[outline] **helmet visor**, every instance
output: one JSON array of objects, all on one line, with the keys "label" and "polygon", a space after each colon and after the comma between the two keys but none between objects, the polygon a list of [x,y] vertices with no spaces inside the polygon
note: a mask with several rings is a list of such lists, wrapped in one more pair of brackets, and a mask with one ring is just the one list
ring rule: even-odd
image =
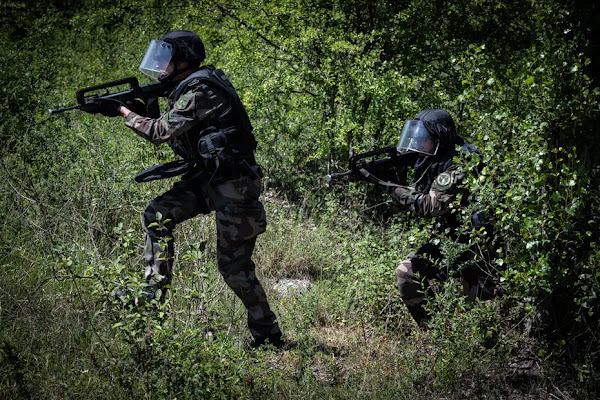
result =
[{"label": "helmet visor", "polygon": [[162,74],[166,72],[167,67],[173,56],[173,48],[171,44],[160,40],[152,40],[138,69],[143,73],[157,80]]},{"label": "helmet visor", "polygon": [[399,152],[412,151],[428,155],[435,155],[439,146],[439,142],[429,134],[423,122],[418,120],[406,120],[401,137],[398,144],[397,149]]}]

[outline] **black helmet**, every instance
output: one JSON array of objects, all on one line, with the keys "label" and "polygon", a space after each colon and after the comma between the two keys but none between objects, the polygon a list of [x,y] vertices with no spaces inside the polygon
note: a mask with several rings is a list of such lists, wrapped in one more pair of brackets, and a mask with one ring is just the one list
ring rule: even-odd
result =
[{"label": "black helmet", "polygon": [[446,111],[438,109],[426,109],[417,114],[414,119],[423,122],[429,134],[436,139],[442,148],[453,148],[454,144],[463,145],[464,141],[457,133],[455,123],[451,115]]},{"label": "black helmet", "polygon": [[193,32],[181,30],[177,30],[166,33],[159,39],[172,45],[174,49],[173,60],[181,61],[185,61],[197,67],[205,58],[205,50],[204,45],[200,38]]}]

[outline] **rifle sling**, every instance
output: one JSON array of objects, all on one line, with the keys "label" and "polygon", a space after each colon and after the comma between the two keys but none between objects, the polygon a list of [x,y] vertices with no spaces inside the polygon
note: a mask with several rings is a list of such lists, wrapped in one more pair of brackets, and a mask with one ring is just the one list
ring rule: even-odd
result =
[{"label": "rifle sling", "polygon": [[390,187],[400,187],[402,186],[394,183],[384,181],[369,172],[364,168],[360,168],[359,171],[365,178],[372,182],[383,186]]}]

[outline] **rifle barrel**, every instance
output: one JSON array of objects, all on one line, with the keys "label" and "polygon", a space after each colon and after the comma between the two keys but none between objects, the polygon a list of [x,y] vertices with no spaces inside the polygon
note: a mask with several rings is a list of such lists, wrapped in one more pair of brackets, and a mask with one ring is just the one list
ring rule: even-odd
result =
[{"label": "rifle barrel", "polygon": [[72,106],[66,107],[62,107],[55,109],[49,109],[48,112],[49,116],[50,116],[62,113],[66,111],[80,108],[80,104]]},{"label": "rifle barrel", "polygon": [[347,176],[352,174],[352,172],[351,170],[347,170],[347,171],[336,173],[326,175],[325,180],[326,178],[326,182],[330,182],[334,179],[341,178],[339,177]]}]

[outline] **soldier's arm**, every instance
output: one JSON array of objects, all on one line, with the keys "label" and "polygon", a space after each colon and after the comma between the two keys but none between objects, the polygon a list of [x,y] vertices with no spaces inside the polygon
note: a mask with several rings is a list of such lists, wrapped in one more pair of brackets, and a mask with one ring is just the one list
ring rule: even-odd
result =
[{"label": "soldier's arm", "polygon": [[125,125],[132,129],[139,135],[156,144],[159,144],[181,135],[188,131],[203,120],[214,114],[217,110],[226,105],[227,101],[226,96],[219,91],[211,89],[202,82],[196,86],[192,87],[179,96],[173,108],[156,119],[145,117],[132,112],[127,113]]},{"label": "soldier's arm", "polygon": [[401,208],[412,212],[418,215],[426,217],[434,217],[443,215],[450,210],[450,206],[456,199],[457,194],[461,191],[460,185],[465,175],[463,172],[459,171],[458,166],[455,165],[437,176],[430,188],[429,192],[421,192],[410,186],[403,186],[395,189],[392,196],[396,202]]}]

